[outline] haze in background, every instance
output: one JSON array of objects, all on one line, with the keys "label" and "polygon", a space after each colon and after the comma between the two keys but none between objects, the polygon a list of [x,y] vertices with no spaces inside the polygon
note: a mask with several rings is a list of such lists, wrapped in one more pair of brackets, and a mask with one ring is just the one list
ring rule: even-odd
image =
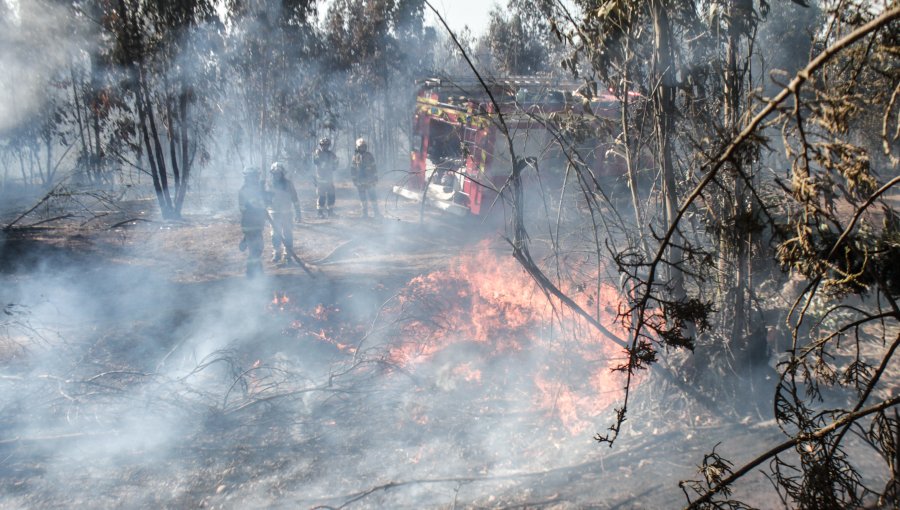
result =
[{"label": "haze in background", "polygon": [[[433,0],[432,5],[436,8],[447,23],[454,32],[462,32],[467,26],[471,31],[473,36],[478,37],[486,33],[490,22],[489,15],[491,10],[500,4],[495,0]],[[425,23],[443,29],[442,25],[432,11],[426,7]]]}]

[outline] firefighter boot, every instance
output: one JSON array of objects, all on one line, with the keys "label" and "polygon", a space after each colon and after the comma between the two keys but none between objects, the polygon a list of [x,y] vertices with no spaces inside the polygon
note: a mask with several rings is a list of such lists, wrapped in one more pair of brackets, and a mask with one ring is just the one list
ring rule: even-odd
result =
[{"label": "firefighter boot", "polygon": [[272,261],[273,263],[277,263],[281,262],[283,258],[283,253],[279,250],[274,250],[273,253]]}]

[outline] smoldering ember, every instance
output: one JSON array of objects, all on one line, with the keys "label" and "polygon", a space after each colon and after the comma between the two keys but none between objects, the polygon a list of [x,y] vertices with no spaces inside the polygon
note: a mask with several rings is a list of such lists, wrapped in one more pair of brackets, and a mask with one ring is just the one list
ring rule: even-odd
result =
[{"label": "smoldering ember", "polygon": [[425,0],[0,0],[0,482],[0,508],[409,508],[590,509],[900,508],[900,168],[900,6],[889,0],[499,0],[481,3]]}]

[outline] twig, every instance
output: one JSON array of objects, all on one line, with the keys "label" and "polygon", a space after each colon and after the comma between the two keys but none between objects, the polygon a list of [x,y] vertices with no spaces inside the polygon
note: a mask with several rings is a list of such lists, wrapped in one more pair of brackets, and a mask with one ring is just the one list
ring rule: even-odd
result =
[{"label": "twig", "polygon": [[900,404],[900,396],[897,396],[856,412],[844,415],[830,424],[811,433],[800,434],[772,448],[746,464],[710,489],[699,498],[691,502],[685,509],[689,510],[698,508],[705,503],[709,503],[712,497],[767,460],[799,444],[820,439],[842,427],[852,423],[866,416]]},{"label": "twig", "polygon": [[24,226],[18,228],[23,230],[35,227],[43,224],[48,223],[59,220],[64,219],[75,217],[76,216],[70,213],[61,215],[51,218],[46,219]]}]

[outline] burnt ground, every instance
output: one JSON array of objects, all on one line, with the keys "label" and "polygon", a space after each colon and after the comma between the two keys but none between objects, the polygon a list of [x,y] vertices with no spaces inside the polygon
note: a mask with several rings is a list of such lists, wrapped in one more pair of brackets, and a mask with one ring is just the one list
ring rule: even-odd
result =
[{"label": "burnt ground", "polygon": [[[359,220],[349,197],[339,201],[340,219],[316,220],[309,212],[295,231],[297,254],[314,264],[314,278],[296,266],[275,267],[267,261],[264,278],[246,280],[234,199],[227,194],[197,197],[181,222],[161,222],[150,199],[125,202],[101,215],[11,230],[0,241],[0,292],[5,312],[0,326],[0,508],[678,508],[686,502],[677,481],[697,477],[696,466],[712,448],[738,465],[784,437],[761,410],[736,420],[674,395],[651,376],[641,384],[623,435],[613,448],[598,445],[591,436],[612,423],[613,409],[592,418],[594,427],[572,434],[554,414],[522,404],[530,386],[519,384],[544,361],[515,351],[502,355],[461,345],[421,364],[404,366],[390,355],[402,316],[390,316],[391,305],[415,277],[446,269],[457,257],[475,253],[479,240],[499,237],[497,227],[428,212],[419,224],[417,205],[389,202],[383,222]],[[765,508],[778,502],[762,475],[742,483],[736,494]],[[476,383],[446,369],[464,360],[485,374]]]}]

